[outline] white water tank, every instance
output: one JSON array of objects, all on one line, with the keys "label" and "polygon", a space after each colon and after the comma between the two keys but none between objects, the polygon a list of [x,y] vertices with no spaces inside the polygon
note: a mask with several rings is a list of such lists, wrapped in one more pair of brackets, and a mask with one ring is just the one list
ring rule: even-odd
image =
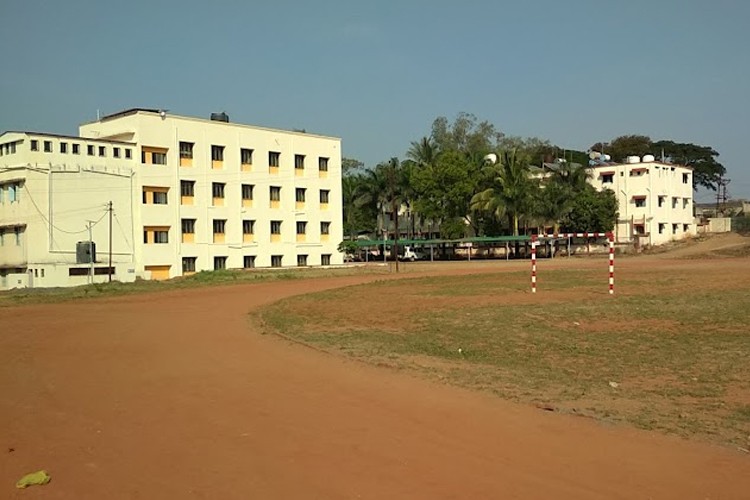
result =
[{"label": "white water tank", "polygon": [[655,157],[652,155],[644,155],[642,159],[643,162],[653,162],[655,161]]},{"label": "white water tank", "polygon": [[640,163],[641,160],[639,156],[628,156],[626,159],[626,163],[631,164]]}]

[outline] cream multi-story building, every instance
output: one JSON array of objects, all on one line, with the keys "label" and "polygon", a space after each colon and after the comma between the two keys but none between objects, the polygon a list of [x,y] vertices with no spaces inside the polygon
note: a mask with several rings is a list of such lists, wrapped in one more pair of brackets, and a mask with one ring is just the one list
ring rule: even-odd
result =
[{"label": "cream multi-story building", "polygon": [[[14,153],[0,157],[0,184],[13,187],[14,202],[6,195],[0,209],[0,225],[6,235],[13,232],[13,253],[5,243],[0,254],[0,275],[10,276],[0,287],[27,286],[63,286],[84,283],[91,279],[78,262],[87,237],[87,221],[93,221],[92,238],[96,245],[95,282],[108,279],[108,273],[99,270],[109,252],[107,219],[96,221],[111,200],[113,211],[112,249],[115,280],[172,278],[200,271],[236,268],[334,265],[344,262],[336,247],[342,238],[341,175],[341,151],[339,138],[229,123],[225,114],[213,115],[211,120],[177,116],[158,110],[132,109],[80,126],[80,137],[63,137],[40,134],[8,133],[0,136],[0,148],[12,143]],[[15,228],[21,228],[22,236],[16,240]],[[77,143],[78,156],[71,149]]]},{"label": "cream multi-story building", "polygon": [[618,200],[619,214],[615,230],[617,241],[630,241],[637,240],[640,244],[657,245],[696,234],[696,226],[693,215],[693,173],[691,168],[679,165],[658,162],[652,157],[647,156],[642,159],[630,156],[628,163],[595,165],[592,169],[593,175],[590,181],[598,190],[609,189],[614,191]]},{"label": "cream multi-story building", "polygon": [[68,286],[90,283],[92,270],[90,259],[80,258],[81,251],[95,254],[93,273],[95,281],[109,280],[109,207],[112,202],[112,278],[121,281],[135,280],[133,217],[137,208],[133,200],[136,145],[124,142],[25,132],[6,132],[0,136],[0,288]]}]

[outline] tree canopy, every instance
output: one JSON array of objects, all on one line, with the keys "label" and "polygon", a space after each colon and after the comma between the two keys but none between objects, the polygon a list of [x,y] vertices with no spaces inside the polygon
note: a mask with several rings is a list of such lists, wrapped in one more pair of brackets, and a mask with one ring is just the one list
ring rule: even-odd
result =
[{"label": "tree canopy", "polygon": [[[416,233],[416,218],[429,227],[440,227],[441,237],[452,238],[474,235],[518,234],[527,230],[607,231],[613,228],[617,218],[617,199],[612,191],[597,192],[589,183],[588,152],[563,149],[542,138],[506,135],[492,124],[467,113],[461,113],[452,121],[445,117],[437,117],[429,128],[429,135],[411,141],[403,159],[393,158],[370,167],[355,159],[345,158],[342,162],[345,233],[353,237],[360,233],[382,233],[385,214],[393,211],[394,207],[409,218],[407,225],[400,228],[413,237]],[[595,143],[591,149],[609,154],[613,161],[623,161],[629,155],[653,155],[658,159],[688,166],[694,169],[694,185],[714,189],[726,170],[718,161],[719,153],[711,147],[668,140],[654,141],[646,135],[632,134],[618,137],[607,143]]]}]

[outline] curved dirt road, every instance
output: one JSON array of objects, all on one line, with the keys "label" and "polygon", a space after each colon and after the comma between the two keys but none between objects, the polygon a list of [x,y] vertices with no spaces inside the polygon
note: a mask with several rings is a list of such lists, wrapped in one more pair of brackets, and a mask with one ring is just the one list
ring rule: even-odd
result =
[{"label": "curved dirt road", "polygon": [[[471,392],[344,360],[253,331],[246,314],[250,309],[290,295],[362,282],[372,278],[358,277],[234,286],[72,303],[0,309],[0,498],[282,499],[291,498],[560,498],[591,499],[614,498],[747,498],[750,487],[750,458],[730,450],[629,429],[607,427],[586,419],[552,414]],[[46,468],[53,477],[49,485],[19,491],[13,483],[25,473]]]}]

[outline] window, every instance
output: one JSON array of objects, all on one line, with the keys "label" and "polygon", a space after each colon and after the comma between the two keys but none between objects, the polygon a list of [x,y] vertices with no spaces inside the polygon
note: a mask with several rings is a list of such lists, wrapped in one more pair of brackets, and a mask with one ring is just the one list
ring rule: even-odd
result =
[{"label": "window", "polygon": [[296,223],[296,231],[298,235],[302,235],[306,234],[306,232],[307,222],[303,221],[299,221],[297,222]]},{"label": "window", "polygon": [[273,201],[280,201],[280,197],[281,187],[275,186],[271,186],[270,189],[270,200]]},{"label": "window", "polygon": [[182,243],[195,243],[195,227],[196,219],[181,219],[181,223]]},{"label": "window", "polygon": [[212,145],[211,148],[212,157],[212,161],[219,161],[219,162],[223,161],[224,146],[214,145]]},{"label": "window", "polygon": [[255,256],[249,255],[243,257],[243,268],[247,269],[256,267],[255,266]]},{"label": "window", "polygon": [[637,197],[639,198],[634,198],[635,206],[638,207],[646,207],[646,197]]},{"label": "window", "polygon": [[672,232],[673,234],[677,234],[679,226],[679,224],[672,224]]},{"label": "window", "polygon": [[181,222],[181,226],[182,234],[194,234],[195,232],[195,225],[196,219],[182,219]]},{"label": "window", "polygon": [[155,231],[154,234],[154,243],[159,244],[164,244],[168,243],[168,231],[164,231],[160,230],[161,231]]},{"label": "window", "polygon": [[682,176],[682,180],[683,184],[688,184],[689,182],[689,174],[685,173],[683,173]]},{"label": "window", "polygon": [[143,186],[142,200],[143,204],[160,204],[164,205],[168,204],[168,188],[157,187]]},{"label": "window", "polygon": [[132,159],[132,151],[130,148],[126,148],[125,151],[125,158],[128,159]]},{"label": "window", "polygon": [[162,165],[166,165],[167,164],[166,157],[166,153],[160,152],[153,152],[151,156],[152,156],[152,164]]},{"label": "window", "polygon": [[168,203],[168,193],[165,191],[154,191],[153,194],[153,204],[160,204],[167,205]]},{"label": "window", "polygon": [[276,235],[280,235],[281,233],[281,229],[282,221],[281,221],[275,220],[277,221],[271,221],[270,224],[271,234]]},{"label": "window", "polygon": [[196,263],[197,257],[182,257],[182,269],[183,273],[191,273],[196,271]]},{"label": "window", "polygon": [[329,235],[330,233],[330,222],[321,222],[320,225],[320,231],[321,235]]},{"label": "window", "polygon": [[1,228],[0,229],[0,247],[4,246],[4,243],[5,229]]},{"label": "window", "polygon": [[323,204],[327,204],[329,203],[329,199],[330,191],[328,190],[320,190],[320,203]]},{"label": "window", "polygon": [[60,142],[59,146],[60,152],[61,153],[67,153],[67,149],[68,144],[65,142]]},{"label": "window", "polygon": [[329,158],[325,157],[319,157],[319,171],[328,171],[328,166]]},{"label": "window", "polygon": [[241,163],[247,165],[252,165],[253,150],[251,149],[242,148],[240,151],[241,153]]},{"label": "window", "polygon": [[99,146],[98,150],[98,154],[101,158],[102,157],[106,156],[106,147],[104,146]]},{"label": "window", "polygon": [[602,183],[613,183],[614,175],[615,174],[603,174],[602,177]]},{"label": "window", "polygon": [[689,224],[683,224],[683,232],[688,232],[689,230]]},{"label": "window", "polygon": [[116,158],[120,158],[120,154],[121,150],[119,147],[113,147],[113,157]]},{"label": "window", "polygon": [[690,202],[690,199],[688,198],[683,198],[683,209],[689,208],[688,207]]},{"label": "window", "polygon": [[295,154],[295,169],[301,170],[304,169],[305,157],[304,155]]},{"label": "window", "polygon": [[659,234],[663,234],[666,228],[666,224],[664,223],[659,223],[658,226],[658,230]]},{"label": "window", "polygon": [[24,231],[21,227],[16,226],[14,229],[15,239],[15,245],[17,246],[21,246],[21,238]]},{"label": "window", "polygon": [[242,189],[242,199],[245,200],[253,200],[254,185],[248,184],[242,184],[241,191]]},{"label": "window", "polygon": [[144,244],[167,244],[168,242],[169,227],[144,226],[143,233],[143,240]]},{"label": "window", "polygon": [[243,234],[247,235],[251,235],[254,234],[254,227],[255,221],[253,220],[243,220]]},{"label": "window", "polygon": [[279,167],[280,165],[280,153],[278,152],[269,152],[269,167]]},{"label": "window", "polygon": [[38,144],[38,140],[32,140],[31,139],[30,144],[31,151],[38,151],[39,147]]},{"label": "window", "polygon": [[308,256],[302,254],[297,256],[297,265],[298,267],[302,267],[307,266],[307,260]]},{"label": "window", "polygon": [[665,201],[666,197],[664,196],[658,196],[658,206],[659,208],[663,207],[663,205]]},{"label": "window", "polygon": [[226,269],[226,265],[227,257],[225,256],[215,256],[214,259],[214,270],[222,270]]},{"label": "window", "polygon": [[166,165],[167,163],[166,152],[167,154],[167,149],[163,148],[160,148],[144,146],[141,149],[141,161],[143,164]]},{"label": "window", "polygon": [[224,243],[225,233],[226,220],[218,219],[213,219],[213,239],[214,243]]},{"label": "window", "polygon": [[304,203],[306,198],[306,189],[304,188],[296,188],[295,192],[296,202],[299,203]]},{"label": "window", "polygon": [[43,144],[44,150],[44,152],[52,153],[52,141],[47,141],[45,140]]},{"label": "window", "polygon": [[188,142],[184,142],[180,141],[179,144],[179,153],[181,159],[193,159],[193,149],[194,143]]},{"label": "window", "polygon": [[331,254],[322,254],[321,257],[321,265],[326,266],[331,265]]},{"label": "window", "polygon": [[679,198],[677,197],[673,197],[672,200],[672,207],[673,209],[677,208]]},{"label": "window", "polygon": [[212,183],[212,194],[213,198],[224,198],[225,196],[225,186],[227,186],[223,183]]},{"label": "window", "polygon": [[274,267],[282,267],[283,260],[283,256],[281,255],[272,255],[271,258],[271,266]]},{"label": "window", "polygon": [[72,153],[77,155],[80,154],[80,146],[81,145],[73,143],[75,144],[72,144]]},{"label": "window", "polygon": [[187,180],[180,180],[181,190],[181,196],[186,197],[193,197],[194,193],[195,181]]},{"label": "window", "polygon": [[95,149],[93,145],[87,145],[87,155],[92,156],[94,156]]},{"label": "window", "polygon": [[634,227],[634,232],[638,235],[644,235],[645,233],[645,229],[644,225],[640,224],[636,224]]}]

